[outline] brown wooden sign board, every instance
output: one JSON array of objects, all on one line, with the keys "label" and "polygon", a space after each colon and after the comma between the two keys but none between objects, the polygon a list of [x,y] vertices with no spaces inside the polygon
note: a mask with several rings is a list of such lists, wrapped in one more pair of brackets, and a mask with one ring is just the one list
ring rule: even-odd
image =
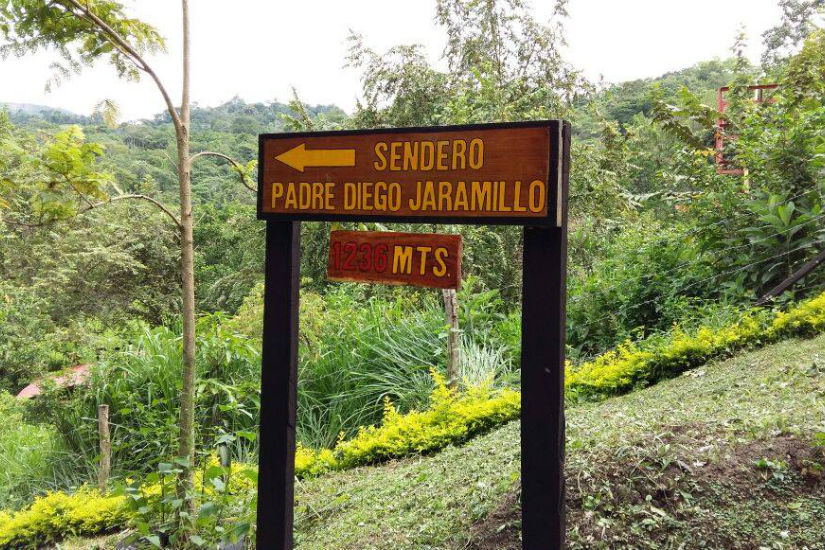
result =
[{"label": "brown wooden sign board", "polygon": [[562,120],[519,123],[293,134],[268,134],[259,136],[258,217],[267,221],[260,420],[256,547],[260,550],[292,550],[293,541],[295,432],[297,408],[300,258],[301,220],[471,224],[516,224],[524,226],[522,298],[521,384],[521,458],[522,548],[561,550],[564,546],[564,378],[567,235],[567,200],[571,126]]},{"label": "brown wooden sign board", "polygon": [[551,143],[558,140],[559,127],[546,121],[469,126],[291,134],[267,134],[260,137],[260,174],[258,214],[260,218],[301,220],[448,221],[457,223],[560,224],[559,155],[552,152]]},{"label": "brown wooden sign board", "polygon": [[460,235],[413,233],[350,231],[331,231],[330,236],[328,267],[327,275],[329,280],[379,283],[448,289],[457,289],[460,283],[462,239]]}]

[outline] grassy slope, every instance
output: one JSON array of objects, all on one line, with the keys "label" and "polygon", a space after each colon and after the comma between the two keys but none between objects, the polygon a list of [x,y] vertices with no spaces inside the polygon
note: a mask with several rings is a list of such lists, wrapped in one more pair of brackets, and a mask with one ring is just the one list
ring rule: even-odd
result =
[{"label": "grassy slope", "polygon": [[[812,446],[813,433],[825,431],[825,335],[809,340],[791,340],[693,370],[680,377],[634,393],[600,403],[573,406],[568,409],[568,535],[570,548],[749,549],[822,549],[825,541],[825,481],[820,464],[825,463],[825,450]],[[434,455],[330,474],[300,483],[296,488],[296,543],[299,550],[464,548],[520,549],[518,517],[519,434],[516,422],[463,445]],[[106,538],[68,540],[60,547],[68,549],[112,548],[121,533]],[[777,471],[757,467],[760,458],[786,464]]]},{"label": "grassy slope", "polygon": [[[812,447],[813,433],[825,431],[825,336],[806,341],[792,340],[697,369],[679,378],[603,403],[578,405],[568,409],[568,470],[569,540],[571,548],[760,548],[820,548],[825,540],[825,484],[819,464],[825,462],[825,450]],[[519,548],[518,509],[519,439],[517,422],[464,445],[427,457],[332,474],[300,483],[296,497],[296,541],[299,549],[404,548]],[[779,464],[777,471],[755,465],[760,458]]]}]

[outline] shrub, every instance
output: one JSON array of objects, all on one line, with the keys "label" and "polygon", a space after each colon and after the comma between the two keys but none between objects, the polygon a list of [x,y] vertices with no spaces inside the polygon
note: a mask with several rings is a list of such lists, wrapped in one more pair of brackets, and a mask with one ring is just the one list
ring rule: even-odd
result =
[{"label": "shrub", "polygon": [[[591,357],[612,348],[625,339],[636,339],[650,332],[666,330],[676,322],[682,323],[685,319],[705,317],[703,309],[708,297],[716,296],[712,269],[699,260],[695,246],[685,246],[685,228],[675,224],[666,227],[651,217],[644,217],[637,222],[629,223],[618,233],[599,245],[602,249],[592,261],[578,260],[570,266],[567,311],[567,341],[572,357]],[[595,243],[584,242],[582,254],[592,254]],[[572,235],[571,240],[584,237]]]},{"label": "shrub", "polygon": [[[658,335],[636,343],[626,343],[595,359],[575,367],[567,367],[567,391],[572,398],[599,398],[624,392],[677,374],[713,358],[731,354],[740,349],[795,336],[809,336],[825,331],[825,298],[824,294],[796,305],[785,312],[748,312],[737,322],[719,329],[703,327],[690,334],[677,328],[670,335]],[[425,410],[401,414],[388,399],[384,399],[382,424],[363,428],[351,439],[340,438],[333,448],[315,450],[298,444],[295,460],[295,474],[300,478],[416,454],[433,452],[468,439],[518,417],[520,413],[520,392],[511,389],[493,390],[489,385],[475,386],[462,393],[447,388],[443,376],[433,369],[431,374],[435,387],[430,396],[430,406]],[[124,525],[134,515],[123,496],[105,497],[90,489],[83,489],[74,495],[51,493],[35,501],[28,509],[15,513],[0,511],[0,549],[29,548],[57,540],[68,533],[89,535]],[[228,485],[231,494],[252,492],[256,472],[254,466],[234,465],[231,470],[238,474]],[[196,477],[196,489],[207,496],[214,492],[204,481],[217,478],[215,473],[221,473],[214,457],[209,457]],[[139,489],[141,498],[150,499],[164,493],[156,475]]]},{"label": "shrub", "polygon": [[[38,498],[28,507],[17,512],[0,511],[0,550],[38,549],[45,545],[57,542],[69,535],[90,536],[124,527],[148,516],[156,515],[161,506],[176,498],[174,488],[174,471],[169,464],[162,464],[161,472],[148,475],[142,484],[134,484],[124,491],[108,495],[87,487],[82,488],[73,494],[62,492],[52,492]],[[216,456],[209,456],[195,475],[194,493],[198,495],[199,504],[213,502],[224,494],[228,496],[251,493],[256,485],[257,469],[254,465],[234,464],[229,468],[220,468]],[[226,485],[220,480],[229,478]],[[157,522],[157,517],[148,518]]]},{"label": "shrub", "polygon": [[72,495],[56,492],[38,498],[27,508],[16,513],[0,512],[0,548],[12,550],[37,549],[44,545],[58,541],[68,534],[81,535],[90,535],[121,527],[130,517],[125,505],[125,499],[121,496],[105,496],[94,490],[84,488]]},{"label": "shrub", "polygon": [[424,411],[413,411],[401,415],[388,398],[384,402],[383,422],[378,426],[362,427],[356,436],[348,440],[342,439],[333,448],[316,451],[300,446],[296,455],[296,474],[299,478],[314,475],[330,470],[344,469],[362,465],[371,464],[416,453],[426,453],[439,450],[449,445],[463,442],[473,436],[518,417],[520,409],[520,393],[508,388],[494,392],[487,386],[470,387],[465,393],[458,393],[446,386],[444,378],[435,371],[431,371],[436,386],[431,395],[429,408]]},{"label": "shrub", "polygon": [[[825,293],[817,297],[794,306],[786,312],[751,311],[741,316],[737,322],[721,327],[709,326],[701,327],[689,333],[676,327],[671,333],[655,335],[637,343],[627,342],[596,358],[575,367],[567,365],[566,386],[568,396],[573,399],[597,399],[626,392],[678,374],[712,359],[732,354],[738,350],[795,336],[810,336],[825,330]],[[300,477],[313,476],[328,471],[375,463],[412,454],[432,452],[467,440],[472,436],[516,418],[520,415],[520,392],[508,389],[495,392],[487,386],[470,387],[466,393],[459,394],[445,387],[443,377],[432,371],[436,386],[430,398],[430,408],[401,415],[387,398],[384,403],[383,421],[379,426],[362,427],[352,439],[340,438],[334,448],[315,450],[299,445],[296,455],[296,475]]]},{"label": "shrub", "polygon": [[638,387],[646,386],[664,378],[671,377],[714,358],[726,356],[747,347],[773,342],[789,337],[806,337],[825,331],[825,293],[814,298],[798,303],[785,312],[772,313],[756,310],[746,313],[736,322],[722,328],[701,327],[690,335],[677,327],[669,335],[658,335],[636,343],[627,342],[593,360],[567,370],[566,385],[569,394],[574,398],[589,397],[602,397],[622,393]]}]

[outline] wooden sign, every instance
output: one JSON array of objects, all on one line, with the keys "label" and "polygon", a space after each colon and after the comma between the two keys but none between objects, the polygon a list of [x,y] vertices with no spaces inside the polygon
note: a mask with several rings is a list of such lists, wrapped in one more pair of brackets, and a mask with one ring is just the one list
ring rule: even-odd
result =
[{"label": "wooden sign", "polygon": [[[384,130],[261,135],[259,142],[258,217],[267,220],[260,419],[256,548],[292,550],[293,538],[299,327],[301,220],[400,221],[411,223],[523,224],[521,356],[521,515],[522,547],[526,549],[563,549],[565,536],[564,457],[565,433],[564,403],[567,231],[567,204],[571,125],[560,120],[522,123]],[[461,242],[449,235],[340,232],[332,233],[329,278],[446,287],[459,284]]]},{"label": "wooden sign", "polygon": [[262,135],[260,141],[258,215],[264,219],[315,220],[442,221],[449,219],[451,223],[499,223],[544,225],[561,223],[560,165],[561,159],[559,148],[561,126],[550,121],[425,128]]},{"label": "wooden sign", "polygon": [[457,235],[414,233],[347,231],[331,231],[328,265],[328,279],[338,281],[373,282],[378,283],[438,288],[458,288],[460,282],[462,237]]}]

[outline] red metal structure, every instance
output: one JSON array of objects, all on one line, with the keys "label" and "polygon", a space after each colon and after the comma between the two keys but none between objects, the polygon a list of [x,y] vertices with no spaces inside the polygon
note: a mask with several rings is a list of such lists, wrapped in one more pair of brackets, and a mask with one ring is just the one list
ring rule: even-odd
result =
[{"label": "red metal structure", "polygon": [[[744,168],[735,165],[732,160],[724,159],[724,147],[726,134],[725,129],[727,125],[727,121],[720,118],[718,122],[719,130],[716,135],[716,143],[715,141],[717,172],[720,174],[731,175],[740,175],[744,174]],[[753,93],[753,99],[755,103],[774,102],[772,98],[766,96],[765,91],[778,88],[778,84],[750,85],[747,89]],[[729,102],[725,100],[724,94],[730,90],[729,86],[719,88],[717,96],[717,109],[719,113],[724,113]],[[735,134],[727,137],[732,140],[736,138]]]}]

